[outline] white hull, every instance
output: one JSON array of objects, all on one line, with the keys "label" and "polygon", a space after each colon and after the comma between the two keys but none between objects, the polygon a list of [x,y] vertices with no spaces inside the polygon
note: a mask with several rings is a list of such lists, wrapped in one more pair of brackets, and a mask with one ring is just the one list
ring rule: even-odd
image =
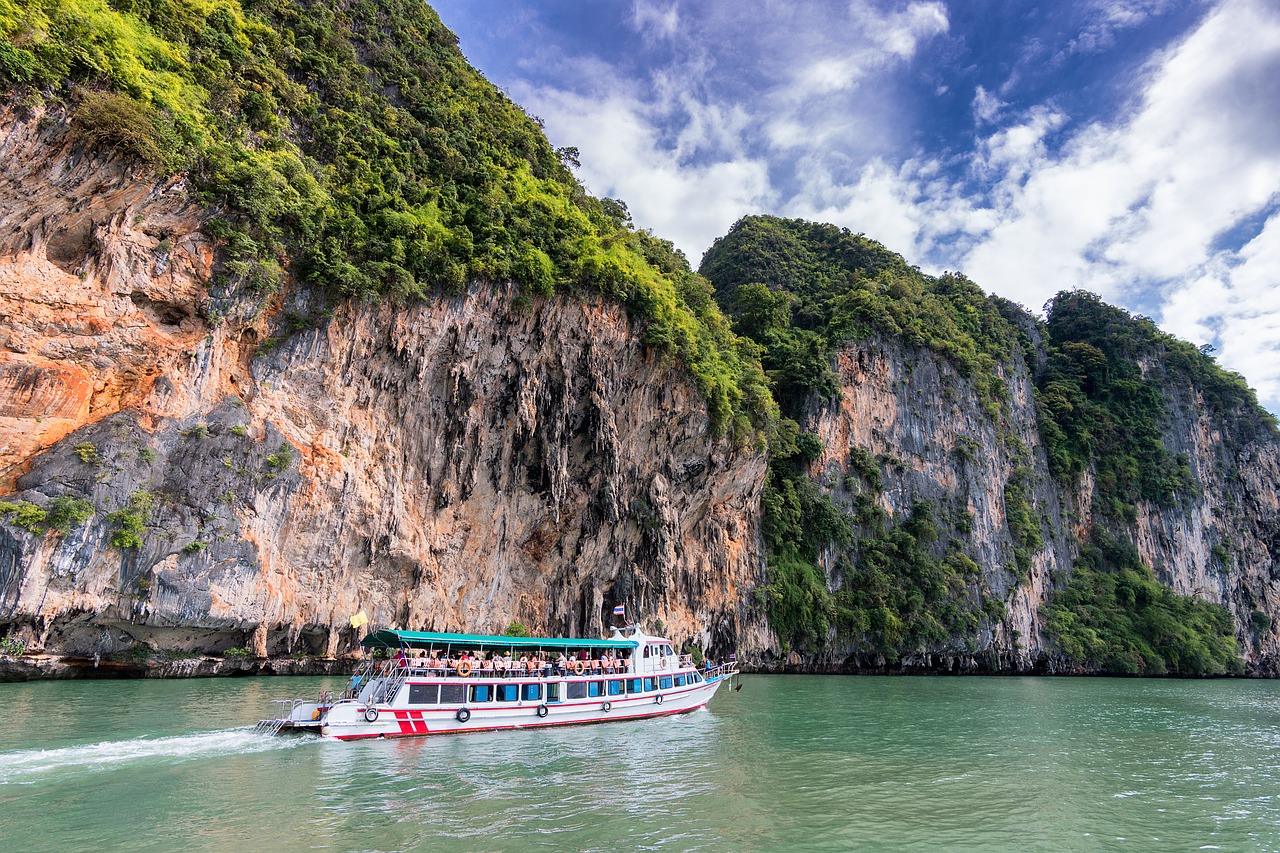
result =
[{"label": "white hull", "polygon": [[[630,720],[689,712],[705,706],[724,680],[718,679],[688,686],[646,693],[553,702],[525,701],[502,703],[422,706],[400,701],[389,704],[369,704],[353,699],[339,701],[321,713],[320,720],[310,720],[321,707],[314,703],[298,706],[293,715],[293,729],[317,728],[322,735],[342,740],[381,737],[403,737],[439,734],[502,730]],[[375,721],[367,721],[366,714],[370,708],[377,711]],[[465,708],[470,717],[464,722],[459,719],[459,711]],[[539,708],[545,708],[545,716],[539,716]]]}]

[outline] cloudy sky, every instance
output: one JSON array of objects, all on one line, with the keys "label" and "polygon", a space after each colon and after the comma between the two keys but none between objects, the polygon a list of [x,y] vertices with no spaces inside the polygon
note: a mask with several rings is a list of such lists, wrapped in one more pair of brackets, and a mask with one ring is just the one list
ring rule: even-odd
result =
[{"label": "cloudy sky", "polygon": [[983,287],[1036,310],[1058,290],[1086,287],[1197,344],[1212,343],[1222,364],[1243,373],[1271,411],[1280,411],[1280,1],[1270,0],[927,0],[582,2],[578,0],[439,0],[433,3],[473,64],[532,114],[542,117],[551,143],[580,149],[579,177],[593,194],[624,199],[638,224],[674,241],[696,266],[706,248],[744,214],[769,213],[835,223],[869,235],[930,272],[960,269]]}]

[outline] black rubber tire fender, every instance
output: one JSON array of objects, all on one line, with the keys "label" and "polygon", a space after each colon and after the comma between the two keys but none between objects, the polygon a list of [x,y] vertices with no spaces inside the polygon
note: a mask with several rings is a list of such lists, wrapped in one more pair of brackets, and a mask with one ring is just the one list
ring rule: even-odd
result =
[{"label": "black rubber tire fender", "polygon": [[367,722],[372,723],[377,721],[379,716],[379,712],[377,708],[373,707],[367,707],[364,712],[364,718]]},{"label": "black rubber tire fender", "polygon": [[460,708],[457,712],[455,716],[458,722],[463,723],[468,722],[471,716],[471,712],[466,708]]},{"label": "black rubber tire fender", "polygon": [[549,710],[548,706],[546,704],[542,704],[537,707],[536,713],[539,718],[544,718],[548,716]]}]

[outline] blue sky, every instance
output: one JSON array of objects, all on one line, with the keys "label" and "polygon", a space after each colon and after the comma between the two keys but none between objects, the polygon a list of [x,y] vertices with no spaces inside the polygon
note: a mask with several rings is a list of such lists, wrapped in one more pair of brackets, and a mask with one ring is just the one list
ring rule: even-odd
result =
[{"label": "blue sky", "polygon": [[706,248],[744,214],[769,213],[830,222],[868,234],[929,272],[962,270],[984,288],[1038,310],[1057,290],[1091,289],[1193,342],[1213,344],[1221,364],[1243,373],[1269,408],[1280,411],[1280,3],[1275,0],[1065,0],[1043,3],[1010,0],[789,2],[582,2],[522,0],[443,0],[433,4],[471,62],[529,112],[542,118],[552,144],[580,149],[579,177],[593,194],[624,199],[639,225],[675,242],[696,266]]}]

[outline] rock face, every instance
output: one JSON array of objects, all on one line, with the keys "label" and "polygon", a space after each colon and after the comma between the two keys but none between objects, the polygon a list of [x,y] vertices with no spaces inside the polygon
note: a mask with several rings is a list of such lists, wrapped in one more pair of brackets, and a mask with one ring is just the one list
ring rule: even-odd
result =
[{"label": "rock face", "polygon": [[[814,671],[883,667],[835,639],[810,659],[786,653],[764,620],[755,592],[766,577],[759,509],[767,460],[711,434],[705,406],[679,366],[655,360],[620,307],[597,301],[520,299],[486,288],[414,305],[343,304],[324,314],[315,294],[210,296],[220,248],[202,229],[207,212],[188,203],[181,177],[160,184],[109,157],[87,155],[68,142],[61,117],[0,115],[0,497],[51,508],[59,497],[88,499],[96,512],[65,535],[32,533],[10,519],[0,523],[0,631],[48,654],[90,663],[147,645],[175,652],[343,656],[359,641],[348,619],[362,610],[376,626],[494,632],[517,620],[536,632],[600,635],[615,603],[625,602],[653,626],[719,654],[735,649],[752,665]],[[1066,490],[1050,476],[1037,425],[1031,371],[1020,353],[1002,367],[1003,407],[997,416],[946,358],[878,335],[842,348],[835,358],[841,396],[811,402],[802,426],[826,447],[808,472],[838,508],[855,511],[850,478],[870,455],[883,485],[874,498],[892,517],[927,499],[980,571],[971,589],[976,609],[989,597],[1002,617],[899,660],[900,670],[1070,672],[1044,635],[1043,607],[1068,574],[1090,528],[1116,524],[1095,512],[1090,476]],[[1280,615],[1280,448],[1272,438],[1249,438],[1210,417],[1191,386],[1169,385],[1165,447],[1187,460],[1200,492],[1168,507],[1139,502],[1134,523],[1118,531],[1173,590],[1224,604],[1233,614],[1250,673],[1280,675],[1276,621],[1261,629],[1253,614]],[[1039,546],[1020,543],[1008,520],[1011,482],[1029,504]],[[832,591],[851,552],[832,546],[820,558]],[[289,312],[326,318],[290,332]]]},{"label": "rock face", "polygon": [[[104,656],[145,643],[172,650],[341,655],[356,645],[349,618],[362,610],[378,626],[499,632],[516,619],[535,631],[601,634],[614,604],[623,601],[678,640],[723,649],[767,644],[768,629],[747,603],[763,569],[758,530],[758,500],[766,459],[712,435],[705,406],[678,366],[654,359],[620,307],[563,299],[525,303],[486,289],[411,307],[344,304],[318,327],[279,336],[279,301],[211,300],[204,284],[215,267],[217,247],[201,231],[201,212],[184,204],[181,180],[157,185],[109,160],[89,158],[68,144],[57,123],[7,117],[0,145],[6,167],[0,188],[0,493],[45,507],[61,495],[89,499],[97,512],[65,536],[32,534],[12,524],[0,525],[0,623],[30,646],[61,655]],[[141,547],[113,546],[132,519],[145,527]]]},{"label": "rock face", "polygon": [[[1020,357],[1004,369],[1007,410],[994,419],[971,386],[946,360],[927,350],[907,347],[897,340],[877,337],[845,347],[836,358],[842,393],[838,401],[813,400],[803,427],[824,440],[825,454],[810,466],[810,474],[836,504],[852,512],[854,494],[843,483],[855,472],[854,447],[878,458],[884,486],[878,502],[889,514],[902,515],[919,499],[930,500],[944,518],[968,515],[967,531],[947,530],[942,540],[957,540],[982,570],[978,586],[1006,603],[1005,616],[994,628],[901,658],[894,670],[1071,672],[1074,668],[1057,654],[1043,628],[1041,609],[1070,571],[1088,531],[1097,523],[1132,542],[1160,581],[1180,593],[1222,604],[1233,614],[1248,673],[1280,675],[1280,647],[1275,626],[1261,632],[1250,621],[1255,611],[1275,617],[1280,611],[1280,447],[1274,439],[1240,438],[1229,423],[1215,422],[1191,386],[1166,385],[1170,413],[1163,442],[1173,454],[1186,456],[1201,492],[1171,507],[1138,502],[1136,523],[1118,527],[1094,509],[1094,481],[1087,474],[1074,489],[1064,489],[1050,474],[1037,427],[1030,369]],[[1006,485],[1020,477],[1044,544],[1031,553],[1029,570],[1020,573],[1015,563],[1016,538],[1007,520]],[[793,661],[799,669],[878,669],[875,660],[835,644],[821,659]],[[823,558],[832,590],[839,587],[838,565],[845,552],[830,547]]]}]

